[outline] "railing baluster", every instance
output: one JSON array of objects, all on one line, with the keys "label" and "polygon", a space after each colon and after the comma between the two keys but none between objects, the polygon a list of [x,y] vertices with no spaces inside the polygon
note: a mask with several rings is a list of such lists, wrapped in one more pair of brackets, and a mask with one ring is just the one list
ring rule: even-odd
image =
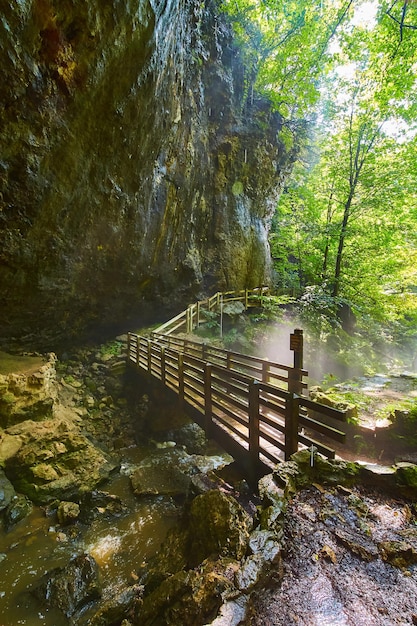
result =
[{"label": "railing baluster", "polygon": [[161,381],[165,386],[166,382],[166,372],[165,353],[165,347],[163,346],[162,345],[160,353],[161,357]]},{"label": "railing baluster", "polygon": [[183,410],[184,404],[184,360],[183,362],[184,357],[183,353],[178,352],[178,385],[179,403],[181,410]]},{"label": "railing baluster", "polygon": [[152,374],[152,341],[148,339],[147,342],[147,365],[148,373],[151,374]]},{"label": "railing baluster", "polygon": [[212,427],[212,390],[211,385],[212,365],[209,363],[204,363],[204,400],[205,422],[205,432],[207,437],[211,437]]},{"label": "railing baluster", "polygon": [[253,379],[249,384],[248,406],[249,428],[249,449],[251,470],[253,474],[252,478],[256,480],[259,462],[260,444],[259,413],[259,381]]},{"label": "railing baluster", "polygon": [[298,426],[299,406],[298,399],[291,392],[285,401],[285,460],[289,460],[292,454],[298,451]]}]

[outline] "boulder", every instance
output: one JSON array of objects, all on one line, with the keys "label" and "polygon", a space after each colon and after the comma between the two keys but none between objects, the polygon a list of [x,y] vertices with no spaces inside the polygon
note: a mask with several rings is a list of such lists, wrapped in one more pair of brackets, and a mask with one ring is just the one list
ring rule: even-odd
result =
[{"label": "boulder", "polygon": [[[18,373],[0,374],[0,426],[5,428],[29,419],[38,421],[52,417],[53,406],[57,395],[55,380],[56,375],[55,366],[56,358],[54,354],[49,354],[47,362],[43,365],[39,365],[39,359],[33,359],[38,365],[37,370],[32,370],[28,365],[26,373]],[[12,364],[17,368],[21,367],[19,357],[15,357]],[[29,357],[25,357],[25,364]]]},{"label": "boulder", "polygon": [[317,453],[317,449],[305,449],[292,455],[291,460],[285,463],[278,464],[275,468],[273,473],[274,479],[279,486],[283,488],[286,496],[310,485],[316,482],[325,484],[342,485],[347,485],[352,484],[359,478],[360,470],[360,466],[356,463],[338,460],[333,460],[327,459]]},{"label": "boulder", "polygon": [[92,490],[109,476],[110,472],[115,469],[115,465],[108,460],[102,451],[97,448],[85,437],[79,433],[76,426],[64,420],[50,420],[39,424],[32,422],[27,422],[7,430],[9,435],[15,434],[19,439],[19,447],[14,455],[8,457],[5,462],[5,468],[8,477],[17,491],[26,495],[37,504],[46,504],[54,500],[76,500],[84,494]]},{"label": "boulder", "polygon": [[[206,561],[198,570],[182,571],[168,578],[154,591],[144,599],[143,604],[139,609],[136,623],[146,626],[161,624],[165,626],[193,626],[207,623],[215,618],[223,602],[223,597],[234,590],[234,584],[227,575],[227,568],[219,566],[218,562]],[[234,567],[230,572],[234,575]]]},{"label": "boulder", "polygon": [[92,556],[81,554],[71,560],[69,564],[62,568],[57,568],[46,574],[40,584],[32,591],[33,595],[43,602],[46,606],[58,608],[65,616],[69,618],[73,616],[90,602],[99,599],[101,596],[98,567]]},{"label": "boulder", "polygon": [[13,526],[30,514],[32,510],[32,504],[29,499],[25,496],[21,494],[16,494],[11,501],[7,508],[5,512],[5,520],[7,531]]},{"label": "boulder", "polygon": [[141,597],[143,589],[140,585],[135,585],[123,589],[116,595],[103,602],[93,616],[88,619],[88,626],[106,626],[110,624],[131,624],[128,622],[122,621],[124,617],[131,612],[137,610],[136,606],[141,603]]},{"label": "boulder", "polygon": [[15,495],[15,491],[13,486],[4,473],[0,468],[0,512],[7,508],[11,502]]},{"label": "boulder", "polygon": [[69,524],[77,520],[80,514],[80,508],[78,504],[74,502],[68,502],[64,501],[59,504],[57,511],[57,518],[59,523],[63,525]]},{"label": "boulder", "polygon": [[87,493],[82,499],[80,505],[80,518],[82,522],[90,524],[97,518],[110,520],[119,517],[127,512],[127,508],[123,504],[120,498],[113,494],[98,490]]},{"label": "boulder", "polygon": [[139,496],[157,495],[176,496],[184,495],[188,493],[190,485],[190,475],[191,471],[189,461],[191,457],[183,451],[179,450],[167,449],[158,454],[144,459],[132,474],[131,479],[132,486],[135,494]]},{"label": "boulder", "polygon": [[253,522],[251,518],[234,498],[219,491],[213,490],[197,496],[191,504],[189,520],[190,538],[190,563],[193,567],[212,555],[225,556],[240,559],[245,555],[247,549],[249,534],[252,530]]}]

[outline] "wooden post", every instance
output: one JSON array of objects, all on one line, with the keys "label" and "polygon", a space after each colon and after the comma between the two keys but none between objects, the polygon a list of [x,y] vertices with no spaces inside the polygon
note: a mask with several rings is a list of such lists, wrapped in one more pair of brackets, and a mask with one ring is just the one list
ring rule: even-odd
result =
[{"label": "wooden post", "polygon": [[221,295],[220,304],[220,336],[222,339],[223,335],[223,294]]},{"label": "wooden post", "polygon": [[298,398],[296,398],[292,392],[286,397],[285,422],[285,459],[286,461],[290,459],[291,455],[298,451],[298,427],[299,405]]},{"label": "wooden post", "polygon": [[293,393],[298,395],[302,395],[302,379],[301,370],[303,367],[303,329],[295,329],[293,334],[290,335],[290,350],[294,351],[293,360],[293,369],[288,372],[288,390]]},{"label": "wooden post", "polygon": [[248,309],[248,289],[245,289],[245,309]]},{"label": "wooden post", "polygon": [[162,345],[160,354],[161,362],[161,381],[165,386],[166,382],[166,372],[165,353],[165,346],[163,346]]},{"label": "wooden post", "polygon": [[186,332],[187,334],[191,332],[190,325],[190,307],[187,307],[186,312]]},{"label": "wooden post", "polygon": [[196,324],[196,328],[199,328],[200,322],[200,316],[201,302],[199,301],[197,301],[197,315]]},{"label": "wooden post", "polygon": [[205,418],[205,432],[207,437],[210,438],[212,430],[212,391],[211,387],[212,365],[209,363],[204,363],[204,396]]},{"label": "wooden post", "polygon": [[260,434],[259,427],[259,381],[253,379],[249,384],[249,397],[248,401],[249,403],[249,443],[250,463],[252,476],[251,477],[253,484],[258,480],[258,469],[259,461],[260,443],[259,438]]},{"label": "wooden post", "polygon": [[136,364],[139,368],[140,364],[140,340],[138,335],[136,335]]},{"label": "wooden post", "polygon": [[152,373],[152,344],[151,340],[148,339],[147,342],[147,366],[148,374],[151,375]]},{"label": "wooden post", "polygon": [[267,360],[265,359],[262,363],[262,382],[266,382],[265,383],[269,382],[269,364]]},{"label": "wooden post", "polygon": [[183,354],[178,352],[178,388],[179,406],[182,411],[184,404],[184,371]]},{"label": "wooden post", "polygon": [[129,331],[128,336],[127,349],[128,361],[132,360],[131,359],[131,335]]}]

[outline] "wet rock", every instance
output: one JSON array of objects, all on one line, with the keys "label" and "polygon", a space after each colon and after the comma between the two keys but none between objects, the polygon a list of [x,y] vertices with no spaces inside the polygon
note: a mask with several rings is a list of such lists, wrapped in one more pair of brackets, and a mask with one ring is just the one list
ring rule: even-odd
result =
[{"label": "wet rock", "polygon": [[163,543],[159,552],[150,562],[140,576],[140,581],[145,587],[147,595],[148,594],[158,588],[161,583],[167,578],[177,573],[186,569],[188,565],[188,558],[189,536],[187,529],[182,526],[173,528],[169,531],[165,540]]},{"label": "wet rock", "polygon": [[80,508],[78,504],[74,502],[60,502],[60,503],[57,509],[57,517],[59,524],[64,525],[70,524],[77,520],[80,514]]},{"label": "wet rock", "polygon": [[98,448],[92,445],[88,439],[79,433],[76,425],[65,420],[49,420],[38,424],[27,422],[7,430],[9,435],[18,435],[20,447],[15,454],[6,459],[6,471],[16,490],[26,495],[37,504],[45,504],[54,500],[75,500],[83,494],[93,489],[108,477],[115,467]]},{"label": "wet rock", "polygon": [[405,541],[384,541],[379,543],[378,547],[382,558],[396,567],[402,568],[406,568],[417,563],[417,549],[407,542]]},{"label": "wet rock", "polygon": [[253,521],[235,499],[218,491],[214,490],[196,497],[191,504],[189,519],[190,538],[191,542],[190,549],[191,565],[196,565],[211,555],[229,556],[240,560],[246,553],[249,535],[253,525]]},{"label": "wet rock", "polygon": [[133,611],[137,612],[140,604],[143,588],[139,585],[135,585],[124,589],[116,595],[102,604],[92,617],[88,618],[88,626],[107,626],[110,624],[128,624],[128,622],[123,620],[124,616]]},{"label": "wet rock", "polygon": [[33,508],[32,502],[28,498],[21,494],[16,494],[11,501],[7,508],[5,512],[5,523],[8,530],[20,521],[22,520],[30,514]]},{"label": "wet rock", "polygon": [[245,560],[245,561],[239,569],[236,575],[236,586],[241,591],[248,592],[258,583],[263,569],[264,563],[262,558],[257,555],[252,555]]},{"label": "wet rock", "polygon": [[316,482],[325,484],[342,485],[354,484],[359,477],[360,471],[360,466],[355,463],[344,461],[326,459],[319,454],[314,449],[313,453],[308,449],[293,454],[289,462],[277,465],[273,473],[274,479],[277,483],[279,487],[283,488],[286,496],[310,485]]},{"label": "wet rock", "polygon": [[246,606],[248,599],[246,595],[242,595],[234,599],[223,604],[218,613],[218,615],[208,626],[237,626],[244,623],[243,621],[246,611]]},{"label": "wet rock", "polygon": [[173,439],[179,445],[183,445],[189,454],[204,454],[207,448],[208,442],[204,430],[197,424],[193,423],[189,423],[174,431],[169,431],[167,439]]},{"label": "wet rock", "polygon": [[90,523],[98,518],[111,520],[112,518],[119,517],[127,512],[127,508],[123,504],[120,498],[116,495],[101,491],[94,490],[84,496],[81,502],[81,508],[80,519],[85,523]]},{"label": "wet rock", "polygon": [[72,617],[80,610],[92,601],[100,598],[101,594],[99,579],[98,567],[93,558],[88,555],[83,554],[73,558],[65,568],[58,568],[46,574],[42,582],[32,592],[36,597],[48,606],[54,607],[59,609],[68,617]]},{"label": "wet rock", "polygon": [[233,584],[216,562],[206,561],[198,570],[182,571],[166,579],[157,589],[144,599],[143,604],[138,611],[137,622],[144,626],[150,626],[156,624],[164,624],[164,626],[194,626],[198,624],[204,624],[214,619],[223,601],[223,597],[235,589]]},{"label": "wet rock", "polygon": [[4,510],[10,503],[15,496],[15,492],[14,488],[12,484],[8,479],[2,470],[0,468],[0,512]]},{"label": "wet rock", "polygon": [[334,533],[338,540],[353,553],[361,557],[362,560],[371,561],[378,557],[378,550],[374,543],[368,538],[363,535],[357,530],[353,532],[346,528],[341,528],[339,527],[334,529]]},{"label": "wet rock", "polygon": [[275,560],[279,554],[282,546],[281,542],[282,538],[282,530],[278,535],[274,532],[261,530],[256,530],[251,533],[248,544],[249,549],[253,555],[260,555],[265,562],[271,562]]},{"label": "wet rock", "polygon": [[174,450],[145,459],[131,475],[132,486],[135,494],[139,496],[154,495],[159,495],[178,496],[187,494],[190,486],[190,467],[187,471],[186,464],[188,455],[181,451]]}]

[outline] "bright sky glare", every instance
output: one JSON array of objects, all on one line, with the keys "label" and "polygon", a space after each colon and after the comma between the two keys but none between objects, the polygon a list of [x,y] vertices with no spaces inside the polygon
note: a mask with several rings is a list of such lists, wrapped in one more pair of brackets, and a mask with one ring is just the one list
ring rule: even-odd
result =
[{"label": "bright sky glare", "polygon": [[375,27],[376,23],[376,16],[378,8],[378,2],[374,1],[368,1],[370,2],[365,2],[356,8],[355,6],[354,15],[351,23],[355,26],[361,26],[371,30]]}]

